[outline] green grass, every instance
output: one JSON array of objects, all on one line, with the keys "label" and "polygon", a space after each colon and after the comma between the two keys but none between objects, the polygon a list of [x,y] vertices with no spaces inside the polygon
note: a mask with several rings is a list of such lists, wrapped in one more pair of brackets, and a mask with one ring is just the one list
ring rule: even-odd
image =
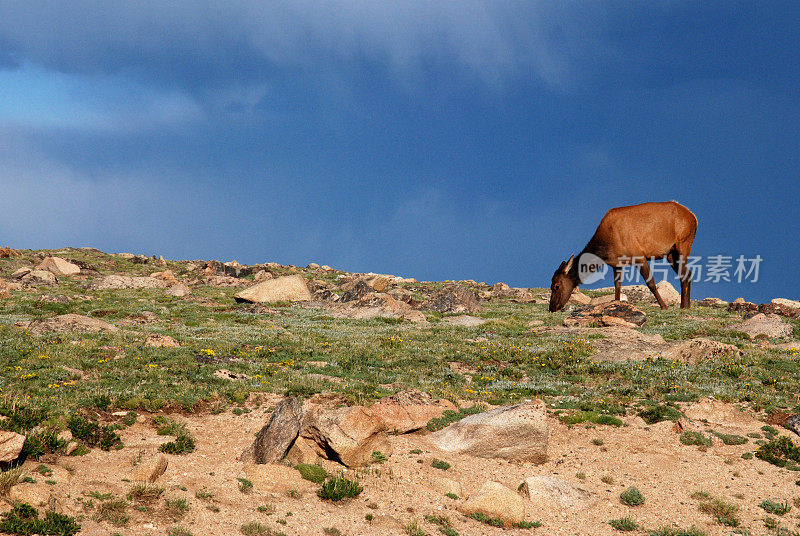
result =
[{"label": "green grass", "polygon": [[758,458],[774,465],[796,471],[800,470],[800,449],[786,435],[760,446],[756,451],[754,455]]},{"label": "green grass", "polygon": [[622,517],[624,518],[611,519],[608,523],[611,527],[617,530],[622,531],[632,531],[637,530],[641,527],[632,518],[628,517]]},{"label": "green grass", "polygon": [[711,439],[700,432],[694,431],[685,431],[680,435],[679,439],[682,444],[688,445],[711,446],[712,444]]},{"label": "green grass", "polygon": [[324,482],[328,475],[325,469],[318,465],[306,464],[302,463],[295,466],[295,469],[299,471],[302,477],[306,480],[319,484]]},{"label": "green grass", "polygon": [[24,502],[16,505],[0,519],[0,532],[18,535],[43,534],[65,536],[72,536],[81,530],[81,525],[72,517],[48,510],[43,518],[39,518],[39,511]]},{"label": "green grass", "polygon": [[666,526],[659,529],[647,532],[648,536],[706,536],[707,533],[693,526],[687,529],[669,526]]},{"label": "green grass", "polygon": [[444,428],[455,422],[459,421],[465,417],[485,411],[485,407],[480,405],[459,409],[458,411],[446,410],[441,417],[431,419],[426,426],[429,431],[436,431]]},{"label": "green grass", "polygon": [[700,511],[714,517],[717,523],[724,525],[735,527],[739,525],[740,521],[737,516],[739,510],[739,506],[719,498],[709,497],[703,500],[698,507]]},{"label": "green grass", "polygon": [[782,516],[791,511],[792,507],[786,501],[782,502],[777,502],[770,500],[764,500],[758,506],[768,513],[777,515]]},{"label": "green grass", "polygon": [[431,463],[431,467],[442,470],[447,470],[452,466],[448,462],[434,458]]},{"label": "green grass", "polygon": [[[135,422],[132,414],[112,419],[112,411],[146,413],[207,412],[233,404],[245,412],[254,394],[331,392],[349,403],[369,403],[399,390],[401,385],[452,400],[465,400],[464,408],[429,423],[437,430],[493,402],[506,404],[539,397],[551,406],[569,411],[567,422],[619,425],[618,417],[639,413],[648,421],[677,418],[673,404],[709,396],[746,405],[755,410],[793,408],[800,379],[800,361],[792,352],[751,343],[731,328],[742,316],[724,309],[696,308],[689,314],[675,307],[664,311],[641,303],[649,321],[639,330],[674,342],[700,336],[739,346],[743,355],[688,364],[657,359],[610,362],[594,360],[593,342],[599,335],[530,331],[529,320],[539,320],[546,326],[560,325],[566,313],[548,313],[546,304],[517,303],[505,298],[480,303],[488,323],[468,333],[440,322],[442,314],[428,314],[431,322],[423,327],[409,322],[334,318],[326,308],[285,305],[272,312],[255,313],[233,301],[234,288],[218,288],[200,284],[185,298],[171,298],[159,289],[99,291],[74,278],[61,278],[59,286],[31,292],[12,292],[12,298],[0,301],[0,357],[5,367],[0,380],[0,427],[27,434],[25,453],[35,458],[58,450],[56,435],[73,414],[87,422],[73,421],[84,447],[119,448],[113,427]],[[75,249],[57,254],[93,267],[103,275],[118,273],[142,276],[169,268],[183,281],[197,277],[182,260],[142,264],[96,251]],[[71,312],[98,318],[128,328],[116,333],[34,335],[13,324]],[[54,254],[54,250],[22,250],[19,257],[0,259],[0,277],[6,278],[17,268],[38,263],[38,255]],[[172,336],[182,343],[180,348],[143,347],[144,336],[132,320],[147,317],[146,331]],[[420,301],[443,282],[402,285],[411,297]],[[166,449],[174,454],[190,452],[195,438],[177,436]],[[234,385],[213,375],[222,366],[249,377]],[[335,285],[337,273],[300,272]],[[40,298],[43,294],[67,296],[69,303],[52,303]],[[277,276],[289,272],[288,266],[273,269]],[[332,379],[307,379],[313,372]],[[764,433],[772,441],[776,430]],[[800,334],[800,322],[791,320]]]},{"label": "green grass", "polygon": [[358,496],[363,490],[358,481],[352,481],[342,477],[331,477],[322,484],[317,494],[322,500],[339,501]]},{"label": "green grass", "polygon": [[184,424],[163,416],[157,416],[154,421],[159,435],[170,435],[175,436],[175,440],[163,444],[158,448],[161,452],[178,455],[190,453],[194,451],[196,446],[194,438]]},{"label": "green grass", "polygon": [[646,408],[638,413],[638,414],[646,423],[651,425],[665,420],[676,421],[684,416],[683,415],[678,408],[671,404],[658,404]]},{"label": "green grass", "polygon": [[629,506],[637,506],[642,504],[645,502],[645,498],[643,494],[635,487],[629,487],[621,493],[619,497],[622,504]]}]

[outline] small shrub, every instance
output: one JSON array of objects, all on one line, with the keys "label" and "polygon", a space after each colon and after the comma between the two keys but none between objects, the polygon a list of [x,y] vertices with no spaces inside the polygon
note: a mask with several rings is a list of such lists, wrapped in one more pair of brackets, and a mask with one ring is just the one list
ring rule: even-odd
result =
[{"label": "small shrub", "polygon": [[689,445],[711,446],[712,444],[711,439],[705,436],[700,432],[693,431],[686,431],[681,434],[679,439],[682,444]]},{"label": "small shrub", "polygon": [[492,518],[482,513],[478,512],[474,512],[467,517],[471,517],[470,518],[488,525],[496,527],[504,527],[505,523],[501,519],[497,518]]},{"label": "small shrub", "polygon": [[454,500],[458,500],[459,498],[460,497],[456,494],[452,493],[448,493],[444,495],[449,498]]},{"label": "small shrub", "polygon": [[638,414],[647,424],[651,425],[665,420],[676,421],[680,419],[683,415],[678,408],[669,404],[659,405],[649,407],[639,412]]},{"label": "small shrub", "polygon": [[602,476],[600,480],[604,483],[610,485],[614,484],[614,479],[612,475],[608,474]]},{"label": "small shrub", "polygon": [[52,511],[48,511],[43,519],[40,520],[38,510],[25,503],[14,505],[11,511],[5,513],[0,521],[0,532],[19,535],[40,534],[67,536],[73,536],[81,530],[81,526],[71,517]]},{"label": "small shrub", "polygon": [[169,529],[166,536],[192,536],[192,533],[188,529],[178,526],[174,526]]},{"label": "small shrub", "polygon": [[736,515],[740,506],[725,501],[718,498],[712,498],[700,504],[698,509],[702,512],[713,516],[719,524],[735,527],[739,525],[739,520]]},{"label": "small shrub", "polygon": [[620,494],[620,500],[624,505],[631,506],[637,506],[642,504],[645,502],[645,498],[641,492],[635,487],[629,487]]},{"label": "small shrub", "polygon": [[0,498],[5,497],[9,493],[10,489],[20,481],[20,477],[22,472],[22,467],[1,472],[0,475]]},{"label": "small shrub", "polygon": [[421,449],[413,449],[408,452],[411,454],[415,454],[415,455],[423,453]]},{"label": "small shrub", "polygon": [[337,501],[358,496],[364,490],[357,481],[352,481],[339,476],[334,478],[330,478],[323,483],[317,494],[321,499],[326,500]]},{"label": "small shrub", "polygon": [[388,457],[379,451],[374,451],[371,455],[371,459],[373,463],[377,463],[381,464],[386,462]]},{"label": "small shrub", "polygon": [[592,440],[592,444],[597,445],[595,446],[600,446],[604,445],[604,443],[603,439],[597,438],[596,438]]},{"label": "small shrub", "polygon": [[299,471],[303,479],[319,484],[321,484],[328,476],[326,471],[322,466],[302,463],[295,466],[295,469]]},{"label": "small shrub", "polygon": [[174,518],[179,519],[181,518],[189,511],[190,507],[187,500],[184,498],[165,498],[165,507],[168,514]]},{"label": "small shrub", "polygon": [[250,493],[253,487],[253,483],[249,480],[245,478],[237,478],[239,490],[243,493]]},{"label": "small shrub", "polygon": [[623,421],[613,415],[603,414],[599,414],[594,411],[578,411],[570,414],[561,416],[560,419],[564,424],[570,425],[579,424],[585,422],[590,422],[596,424],[604,425],[621,426],[623,425]]},{"label": "small shrub", "polygon": [[268,527],[257,522],[252,522],[241,525],[240,532],[245,536],[285,536],[282,532],[278,532],[273,530]]},{"label": "small shrub", "polygon": [[101,521],[106,521],[115,526],[126,526],[131,518],[126,513],[128,505],[127,501],[123,498],[119,498],[117,499],[111,499],[101,503],[97,509],[96,520]]},{"label": "small shrub", "polygon": [[157,427],[157,435],[171,435],[175,436],[175,440],[161,445],[158,449],[162,452],[175,455],[186,454],[193,452],[196,446],[194,438],[184,424],[162,416],[159,416],[154,419],[154,423]]},{"label": "small shrub", "polygon": [[753,458],[753,453],[751,452],[746,452],[741,455],[741,458],[745,460],[749,460]]},{"label": "small shrub", "polygon": [[722,440],[725,445],[740,445],[745,444],[749,441],[746,437],[734,434],[727,434],[714,432],[714,435]]},{"label": "small shrub", "polygon": [[451,466],[448,462],[434,458],[431,463],[431,467],[436,468],[442,470],[448,470]]},{"label": "small shrub", "polygon": [[789,512],[792,507],[785,501],[781,503],[775,502],[771,500],[764,500],[758,506],[768,513],[777,515],[782,516]]},{"label": "small shrub", "polygon": [[622,517],[624,518],[613,519],[608,522],[609,525],[615,529],[621,531],[631,531],[638,530],[639,526],[632,518],[628,517]]},{"label": "small shrub", "polygon": [[404,526],[404,532],[409,536],[426,536],[424,531],[418,524],[417,520],[412,520],[410,523]]},{"label": "small shrub", "polygon": [[127,500],[142,503],[150,503],[155,501],[160,498],[164,490],[163,488],[146,484],[137,484],[132,487],[127,496]]},{"label": "small shrub", "polygon": [[524,521],[525,520],[518,522],[513,525],[514,527],[522,529],[526,529],[537,528],[542,526],[542,523],[537,521],[534,522]]},{"label": "small shrub", "polygon": [[788,437],[784,436],[771,441],[759,447],[756,452],[755,456],[774,465],[792,470],[800,470],[800,449]]},{"label": "small shrub", "polygon": [[341,532],[338,528],[334,527],[327,527],[323,528],[323,534],[326,536],[341,536]]},{"label": "small shrub", "polygon": [[705,532],[693,526],[687,529],[669,526],[666,526],[656,530],[648,532],[648,536],[707,536]]}]

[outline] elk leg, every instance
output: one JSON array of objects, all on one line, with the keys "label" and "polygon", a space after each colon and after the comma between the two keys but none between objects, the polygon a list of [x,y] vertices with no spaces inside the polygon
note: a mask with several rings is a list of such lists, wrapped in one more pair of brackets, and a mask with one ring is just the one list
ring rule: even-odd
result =
[{"label": "elk leg", "polygon": [[691,308],[690,294],[692,274],[686,265],[687,256],[681,254],[676,250],[673,255],[672,266],[676,273],[677,273],[681,283],[681,308]]},{"label": "elk leg", "polygon": [[615,301],[620,301],[621,295],[621,287],[622,271],[622,267],[618,266],[614,266],[613,269],[614,280],[615,294]]},{"label": "elk leg", "polygon": [[667,305],[663,300],[658,292],[656,285],[653,279],[651,271],[648,263],[646,259],[642,259],[642,261],[639,266],[640,272],[648,287],[651,291],[655,297],[661,309],[667,309]]}]

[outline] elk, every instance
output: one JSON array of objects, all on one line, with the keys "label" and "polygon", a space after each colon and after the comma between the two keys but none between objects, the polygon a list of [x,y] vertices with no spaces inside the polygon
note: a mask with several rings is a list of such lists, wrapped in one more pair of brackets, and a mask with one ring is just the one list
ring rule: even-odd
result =
[{"label": "elk", "polygon": [[610,209],[602,219],[590,241],[578,255],[578,263],[574,255],[562,262],[552,277],[549,311],[553,312],[561,310],[565,306],[573,291],[581,282],[579,270],[582,255],[589,253],[596,256],[612,268],[614,276],[615,300],[620,300],[623,265],[638,264],[641,275],[662,309],[667,308],[656,287],[647,259],[660,259],[666,257],[680,278],[681,284],[681,308],[690,308],[690,289],[692,275],[686,264],[691,251],[697,228],[697,218],[689,209],[675,201],[663,202],[652,202]]}]

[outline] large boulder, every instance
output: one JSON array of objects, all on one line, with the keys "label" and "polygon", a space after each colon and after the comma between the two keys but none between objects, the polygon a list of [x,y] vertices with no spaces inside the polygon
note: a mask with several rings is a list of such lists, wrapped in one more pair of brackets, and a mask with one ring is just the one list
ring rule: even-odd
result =
[{"label": "large boulder", "polygon": [[613,301],[608,303],[578,308],[564,319],[563,324],[568,327],[577,326],[619,326],[633,328],[643,325],[646,320],[646,316],[644,312],[627,302]]},{"label": "large boulder", "polygon": [[742,355],[742,351],[734,345],[724,343],[706,338],[696,338],[688,341],[684,341],[664,352],[663,357],[670,360],[692,363],[710,359],[716,359],[722,357],[737,357]]},{"label": "large boulder", "polygon": [[776,298],[771,300],[771,303],[780,306],[786,307],[790,309],[800,309],[800,301],[796,300],[792,300],[784,298]]},{"label": "large boulder", "polygon": [[38,270],[48,271],[57,276],[69,276],[78,274],[81,270],[79,266],[59,257],[45,257],[41,263],[35,268]]},{"label": "large boulder", "polygon": [[[658,303],[647,285],[627,285],[621,287],[621,292],[627,296],[628,301],[654,304]],[[679,305],[681,298],[680,292],[676,290],[672,284],[665,280],[655,284],[660,295],[667,305]],[[595,289],[595,291],[606,293],[614,293],[614,287],[604,287]]]},{"label": "large boulder", "polygon": [[270,303],[282,301],[310,301],[312,297],[305,280],[302,276],[298,274],[265,281],[256,285],[243,290],[236,294],[234,298],[237,302]]},{"label": "large boulder", "polygon": [[733,329],[746,333],[751,338],[761,337],[766,338],[777,338],[790,337],[793,332],[793,326],[782,321],[779,315],[773,314],[758,313],[738,324],[733,326]]},{"label": "large boulder", "polygon": [[351,304],[347,304],[342,308],[334,313],[335,316],[342,316],[347,318],[360,319],[387,318],[402,318],[413,323],[423,323],[427,322],[425,315],[420,311],[415,309],[406,303],[396,299],[389,295],[384,293],[376,293],[372,292],[365,295],[357,301]]},{"label": "large boulder", "polygon": [[177,340],[170,336],[156,333],[151,333],[153,334],[149,334],[144,344],[145,347],[162,348],[179,348],[180,344]]},{"label": "large boulder", "polygon": [[366,465],[371,462],[373,452],[378,451],[387,456],[392,453],[392,448],[388,440],[386,425],[370,408],[358,406],[327,409],[311,406],[306,408],[303,425],[298,440],[303,439],[315,445],[320,456],[341,463],[346,466],[353,467]]},{"label": "large boulder", "polygon": [[540,507],[574,511],[586,508],[594,504],[597,499],[590,489],[583,485],[567,481],[554,476],[534,476],[526,479],[522,486],[522,493],[531,501],[536,503]]},{"label": "large boulder", "polygon": [[144,289],[166,288],[170,286],[170,282],[154,277],[147,277],[131,276],[114,274],[105,276],[95,280],[91,283],[90,288],[98,290]]},{"label": "large boulder", "polygon": [[479,312],[481,308],[478,302],[477,294],[465,286],[457,283],[450,283],[434,294],[420,305],[420,309],[442,312],[467,313],[471,314]]},{"label": "large boulder", "polygon": [[10,431],[0,430],[0,462],[5,463],[10,462],[18,458],[24,444],[26,437],[23,435]]},{"label": "large boulder", "polygon": [[517,462],[545,463],[547,457],[548,429],[545,404],[540,399],[530,402],[497,408],[493,410],[469,416],[447,427],[432,434],[434,444],[443,451],[462,453],[484,458],[497,458]]},{"label": "large boulder", "polygon": [[244,470],[245,476],[253,485],[253,487],[257,492],[275,494],[285,497],[290,491],[298,492],[302,494],[312,491],[316,486],[312,482],[305,480],[297,470],[291,467],[280,464],[269,463],[267,464],[251,464],[245,465]]},{"label": "large boulder", "polygon": [[410,389],[382,398],[370,408],[376,416],[381,419],[389,431],[400,433],[407,433],[425,428],[431,419],[441,417],[445,410],[457,410],[453,403],[445,399],[434,399],[430,394],[414,389]]},{"label": "large boulder", "polygon": [[21,277],[21,282],[25,285],[30,287],[43,286],[51,286],[57,284],[57,278],[52,272],[43,270],[36,269],[28,272]]},{"label": "large boulder", "polygon": [[48,332],[55,332],[106,333],[119,332],[119,328],[101,320],[76,314],[67,314],[50,318],[32,321],[24,327],[33,334],[40,334]]},{"label": "large boulder", "polygon": [[242,459],[251,459],[259,464],[270,463],[276,463],[283,459],[299,435],[303,413],[302,404],[297,398],[293,397],[282,400],[275,409],[267,425],[262,428],[257,435],[252,446],[243,454]]},{"label": "large boulder", "polygon": [[488,481],[481,487],[479,491],[464,502],[457,508],[466,515],[483,514],[493,519],[500,520],[506,526],[514,525],[524,520],[525,516],[525,500],[516,492],[498,482]]}]

